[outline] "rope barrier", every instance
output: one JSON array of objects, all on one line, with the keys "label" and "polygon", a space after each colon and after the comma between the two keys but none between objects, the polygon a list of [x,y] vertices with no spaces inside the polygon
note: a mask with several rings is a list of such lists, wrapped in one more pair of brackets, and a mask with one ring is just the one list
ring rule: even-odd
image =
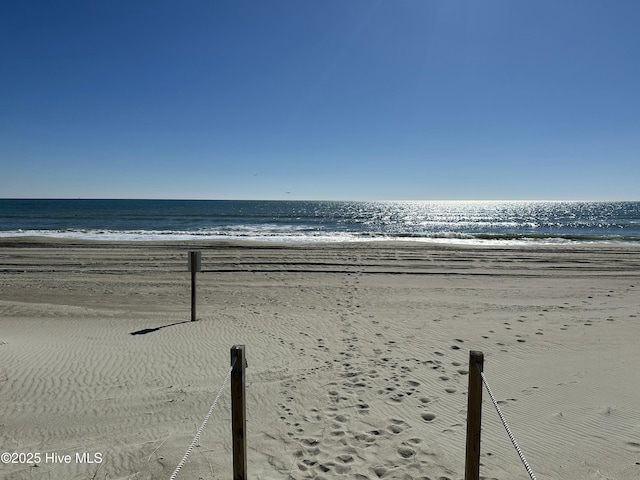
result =
[{"label": "rope barrier", "polygon": [[190,454],[197,444],[200,436],[206,425],[216,405],[227,382],[228,382],[235,365],[235,359],[226,375],[226,376],[207,414],[191,443],[180,462],[174,471],[169,480],[175,480],[179,472],[184,465]]},{"label": "rope barrier", "polygon": [[505,418],[500,409],[490,388],[482,370],[478,364],[476,364],[483,382],[495,407],[497,412],[508,435],[531,479],[532,480],[537,480],[531,468],[527,462],[508,425]]}]

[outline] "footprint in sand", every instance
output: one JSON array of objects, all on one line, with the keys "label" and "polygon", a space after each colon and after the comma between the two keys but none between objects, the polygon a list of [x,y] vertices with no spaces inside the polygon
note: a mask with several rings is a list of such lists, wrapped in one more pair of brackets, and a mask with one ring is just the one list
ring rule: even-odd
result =
[{"label": "footprint in sand", "polygon": [[390,419],[391,425],[389,425],[386,429],[392,433],[397,434],[402,433],[405,429],[405,428],[409,426],[405,421],[398,419]]},{"label": "footprint in sand", "polygon": [[394,403],[399,403],[403,401],[405,395],[402,393],[398,393],[390,397],[390,401]]},{"label": "footprint in sand", "polygon": [[394,434],[397,434],[402,433],[403,429],[400,427],[396,425],[391,425],[387,427],[387,430]]},{"label": "footprint in sand", "polygon": [[319,443],[320,442],[316,439],[312,438],[306,438],[301,440],[302,444],[308,447],[314,447],[318,445]]},{"label": "footprint in sand", "polygon": [[421,413],[421,418],[426,422],[430,422],[434,420],[436,418],[435,414],[429,413],[423,413],[422,415]]},{"label": "footprint in sand", "polygon": [[346,464],[352,463],[354,462],[354,458],[352,455],[348,454],[341,454],[343,455],[339,455],[336,457],[339,462]]},{"label": "footprint in sand", "polygon": [[387,469],[385,467],[379,466],[378,467],[374,467],[374,469],[373,470],[377,477],[381,478],[387,473]]},{"label": "footprint in sand", "polygon": [[334,420],[340,423],[345,423],[348,421],[348,417],[344,415],[339,415],[335,416]]},{"label": "footprint in sand", "polygon": [[412,449],[408,447],[401,447],[399,448],[398,449],[398,453],[401,457],[406,459],[415,456],[416,452]]}]

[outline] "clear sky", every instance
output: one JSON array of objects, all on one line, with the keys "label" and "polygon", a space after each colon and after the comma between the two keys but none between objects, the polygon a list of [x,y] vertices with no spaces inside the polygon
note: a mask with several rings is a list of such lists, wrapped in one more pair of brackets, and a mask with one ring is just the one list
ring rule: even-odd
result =
[{"label": "clear sky", "polygon": [[640,0],[114,0],[102,1],[0,0],[0,197],[275,199],[525,199],[640,200]]}]

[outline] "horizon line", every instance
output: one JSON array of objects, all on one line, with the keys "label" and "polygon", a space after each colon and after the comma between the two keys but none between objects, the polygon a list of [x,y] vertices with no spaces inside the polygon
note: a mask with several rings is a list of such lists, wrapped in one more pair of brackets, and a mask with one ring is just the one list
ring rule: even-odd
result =
[{"label": "horizon line", "polygon": [[104,201],[113,200],[131,201],[135,200],[140,201],[251,201],[262,202],[266,201],[283,202],[604,202],[640,202],[640,200],[620,199],[555,199],[551,198],[543,199],[517,199],[513,198],[507,199],[478,199],[405,199],[316,199],[284,198],[170,198],[148,197],[0,197],[0,200],[90,200]]}]

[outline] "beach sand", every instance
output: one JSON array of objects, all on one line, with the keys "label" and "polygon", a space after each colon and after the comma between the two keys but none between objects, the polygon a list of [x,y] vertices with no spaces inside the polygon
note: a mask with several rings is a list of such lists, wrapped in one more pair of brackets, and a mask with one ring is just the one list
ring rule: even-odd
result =
[{"label": "beach sand", "polygon": [[[192,242],[136,243],[4,238],[0,246],[0,452],[41,453],[40,464],[0,464],[0,479],[167,479],[183,457],[229,369],[230,347],[246,344],[248,470],[251,479],[463,479],[464,469],[469,350],[484,351],[484,371],[517,441],[538,479],[640,479],[640,247],[591,245],[507,247],[450,246],[424,243],[274,244]],[[232,476],[230,394],[227,385],[196,447],[177,478],[228,479]],[[480,477],[503,480],[528,477],[485,390]],[[187,271],[187,251],[202,250],[202,273],[198,274],[198,322],[190,322],[190,275]]]}]

